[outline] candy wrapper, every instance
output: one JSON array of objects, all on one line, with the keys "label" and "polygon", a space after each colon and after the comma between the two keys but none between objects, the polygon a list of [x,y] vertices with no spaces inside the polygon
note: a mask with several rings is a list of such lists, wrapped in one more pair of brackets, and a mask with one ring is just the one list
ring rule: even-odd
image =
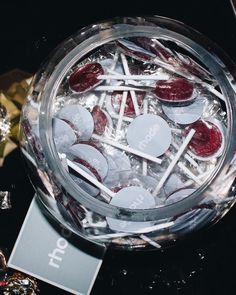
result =
[{"label": "candy wrapper", "polygon": [[[0,77],[0,166],[2,166],[6,156],[18,146],[18,141],[19,123],[22,105],[24,102],[30,81],[30,75],[19,70],[15,70]],[[13,271],[7,267],[6,258],[4,251],[0,249],[0,294],[7,295],[15,294],[36,295],[39,291],[36,279],[22,273]],[[11,209],[11,193],[8,191],[0,191],[0,209]]]},{"label": "candy wrapper", "polygon": [[0,209],[11,209],[12,206],[11,205],[10,192],[6,191],[0,191]]},{"label": "candy wrapper", "polygon": [[7,276],[7,277],[4,281],[0,281],[0,290],[3,292],[0,294],[7,295],[17,294],[28,295],[34,295],[38,294],[38,287],[36,279],[33,278],[29,276],[19,272],[15,272],[11,275]]},{"label": "candy wrapper", "polygon": [[20,272],[16,272],[12,270],[7,267],[5,250],[4,252],[1,248],[0,251],[0,294],[7,295],[19,294],[24,295],[34,295],[38,294],[39,288],[38,290],[38,285],[36,279]]},{"label": "candy wrapper", "polygon": [[18,143],[19,122],[20,118],[21,108],[23,103],[29,86],[30,80],[31,75],[26,73],[19,70],[15,70],[0,77],[0,166],[2,166],[4,161],[5,157],[17,147]]}]

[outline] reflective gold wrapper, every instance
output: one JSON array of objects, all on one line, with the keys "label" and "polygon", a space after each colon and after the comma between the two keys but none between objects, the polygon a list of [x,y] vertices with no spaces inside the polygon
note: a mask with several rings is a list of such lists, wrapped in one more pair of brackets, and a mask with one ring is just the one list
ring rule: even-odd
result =
[{"label": "reflective gold wrapper", "polygon": [[21,110],[23,104],[29,88],[30,80],[31,82],[30,74],[23,72],[19,70],[14,70],[0,77],[0,166],[2,166],[5,158],[8,154],[14,150],[18,146],[19,132],[19,125]]}]

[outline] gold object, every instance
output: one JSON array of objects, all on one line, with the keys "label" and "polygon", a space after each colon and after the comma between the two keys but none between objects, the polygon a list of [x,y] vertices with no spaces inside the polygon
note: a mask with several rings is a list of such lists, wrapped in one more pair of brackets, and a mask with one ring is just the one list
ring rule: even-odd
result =
[{"label": "gold object", "polygon": [[31,75],[20,70],[17,69],[10,72],[0,76],[0,166],[2,166],[5,158],[8,154],[18,147],[19,133],[19,123],[20,119],[21,109],[26,97],[31,79],[30,78]]}]

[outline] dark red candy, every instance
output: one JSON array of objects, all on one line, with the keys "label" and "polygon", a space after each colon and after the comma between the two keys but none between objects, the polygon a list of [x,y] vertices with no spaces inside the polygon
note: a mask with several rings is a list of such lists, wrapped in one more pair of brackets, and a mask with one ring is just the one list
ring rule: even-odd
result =
[{"label": "dark red candy", "polygon": [[[119,113],[122,100],[123,92],[117,91],[116,91],[112,93],[112,95],[111,99],[112,105],[116,112]],[[124,115],[131,117],[135,115],[135,111],[131,95],[132,94],[128,93],[125,106]],[[137,99],[138,104],[140,107],[144,98],[145,94],[144,92],[135,92]]]},{"label": "dark red candy", "polygon": [[222,145],[223,137],[222,139],[222,134],[219,128],[214,124],[208,121],[207,121],[200,120],[190,125],[185,129],[185,133],[187,134],[190,130],[190,129],[194,129],[196,131],[191,140],[189,144],[189,149],[196,155],[202,157],[208,157],[213,155],[219,150]]},{"label": "dark red candy", "polygon": [[96,86],[103,81],[101,80],[97,80],[98,76],[104,74],[104,71],[102,67],[99,63],[89,63],[78,68],[70,75],[69,79],[69,83],[70,87],[73,91],[81,93],[87,91]]},{"label": "dark red candy", "polygon": [[94,120],[94,133],[100,135],[104,134],[105,130],[108,125],[108,120],[106,115],[97,104],[93,109],[91,113]]},{"label": "dark red candy", "polygon": [[177,79],[165,80],[161,80],[157,81],[156,86],[154,92],[158,97],[161,100],[169,102],[182,102],[191,100],[192,98],[194,88],[193,83],[183,78],[175,78]]}]

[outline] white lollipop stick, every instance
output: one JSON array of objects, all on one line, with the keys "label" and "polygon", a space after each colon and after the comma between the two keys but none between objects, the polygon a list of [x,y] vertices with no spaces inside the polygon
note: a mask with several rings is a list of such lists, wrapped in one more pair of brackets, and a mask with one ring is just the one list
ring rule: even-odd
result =
[{"label": "white lollipop stick", "polygon": [[[85,178],[90,182],[103,191],[111,197],[111,198],[114,197],[115,193],[109,189],[104,185],[92,176],[82,169],[77,165],[74,162],[70,161],[67,157],[67,163],[69,167],[81,175]],[[61,156],[61,154],[58,155]]]},{"label": "white lollipop stick", "polygon": [[148,243],[156,248],[160,249],[161,247],[162,246],[155,241],[146,236],[147,235],[141,234],[140,237],[141,238],[145,241],[148,242]]},{"label": "white lollipop stick", "polygon": [[[143,159],[142,166],[142,171],[144,176],[148,175],[147,174],[147,160],[145,159]],[[146,114],[148,113],[148,101],[145,99],[143,103],[143,113]]]},{"label": "white lollipop stick", "polygon": [[[140,112],[137,99],[135,92],[132,89],[130,92],[132,100],[133,103],[136,116],[140,115]],[[130,75],[130,73],[127,61],[125,55],[121,53],[122,54],[120,54],[124,70],[125,74],[126,75]]]},{"label": "white lollipop stick", "polygon": [[[122,77],[126,77],[130,76],[131,78],[131,75],[125,75],[115,71],[108,70],[108,72],[112,74],[112,78],[114,76]],[[132,80],[132,84],[130,81],[129,83],[130,83],[135,86],[140,86],[140,82],[138,82],[134,80]],[[120,79],[123,80],[128,84],[128,81],[126,81],[130,79]],[[137,74],[136,76],[138,76]]]},{"label": "white lollipop stick", "polygon": [[[111,70],[114,70],[116,66],[118,59],[119,55],[118,57],[118,52],[116,52],[114,57],[112,67],[111,65]],[[102,94],[99,101],[98,105],[102,108],[104,101],[106,97],[106,92],[102,93]],[[109,81],[111,80],[107,80],[107,83],[111,82]]]},{"label": "white lollipop stick", "polygon": [[215,89],[212,85],[205,83],[204,84],[204,85],[208,90],[219,98],[224,101],[226,101],[224,95]]},{"label": "white lollipop stick", "polygon": [[[200,186],[203,182],[202,183],[202,179],[208,176],[212,173],[214,169],[213,170],[207,171],[197,176],[194,175],[194,178],[190,177],[192,178],[192,180],[187,180],[184,184],[184,186],[189,186],[194,184],[194,183],[193,178],[197,184],[198,183]],[[188,174],[188,173],[189,172],[185,173]]]},{"label": "white lollipop stick", "polygon": [[101,235],[95,236],[91,236],[88,238],[95,240],[104,239],[117,238],[124,237],[132,235],[148,233],[158,230],[164,229],[169,227],[173,225],[175,223],[173,222],[167,222],[167,223],[155,225],[150,227],[145,228],[129,233],[128,232],[124,233],[120,232],[111,234]]},{"label": "white lollipop stick", "polygon": [[193,130],[192,128],[186,137],[183,143],[180,147],[178,151],[172,160],[172,161],[160,180],[153,193],[153,195],[157,195],[160,190],[169,176],[175,166],[179,160],[189,143],[193,136],[195,132],[194,128]]},{"label": "white lollipop stick", "polygon": [[[185,153],[184,156],[185,159],[196,168],[199,173],[201,174],[203,173],[202,169],[201,169],[196,161],[187,153]],[[174,142],[172,142],[172,146],[177,150],[179,149],[179,146]]]},{"label": "white lollipop stick", "polygon": [[121,128],[124,114],[127,98],[128,92],[126,91],[124,91],[122,97],[122,99],[120,107],[119,115],[117,124],[116,128],[116,132],[119,132]]},{"label": "white lollipop stick", "polygon": [[[132,122],[133,120],[133,118],[125,116],[123,116],[123,121]],[[110,116],[114,119],[119,119],[119,115],[118,115],[114,113],[110,113]]]},{"label": "white lollipop stick", "polygon": [[144,153],[140,151],[124,145],[109,139],[99,136],[95,134],[93,134],[92,137],[93,138],[98,140],[104,143],[118,148],[119,149],[120,149],[133,154],[151,161],[157,163],[157,164],[161,164],[162,160],[156,157],[154,157],[148,154]]},{"label": "white lollipop stick", "polygon": [[[177,164],[180,169],[187,175],[195,182],[200,185],[202,185],[202,181],[198,178],[200,177],[195,175],[183,164],[184,163],[178,162],[178,164]],[[171,160],[175,159],[174,158],[174,156],[172,155],[170,155]]]},{"label": "white lollipop stick", "polygon": [[106,81],[115,80],[125,80],[123,81],[130,80],[138,80],[136,81],[149,80],[147,81],[152,80],[156,81],[159,80],[167,80],[169,76],[160,74],[154,75],[129,75],[131,74],[124,75],[120,74],[116,74],[116,72],[113,72],[109,70],[107,71],[113,73],[113,75],[101,75],[97,77],[97,79],[102,80],[108,80]]},{"label": "white lollipop stick", "polygon": [[102,86],[98,86],[95,88],[93,89],[96,91],[105,91],[109,92],[120,91],[133,91],[131,90],[138,91],[146,91],[145,89],[143,90],[138,87],[133,86],[135,87],[133,87],[120,85],[106,85]]}]

